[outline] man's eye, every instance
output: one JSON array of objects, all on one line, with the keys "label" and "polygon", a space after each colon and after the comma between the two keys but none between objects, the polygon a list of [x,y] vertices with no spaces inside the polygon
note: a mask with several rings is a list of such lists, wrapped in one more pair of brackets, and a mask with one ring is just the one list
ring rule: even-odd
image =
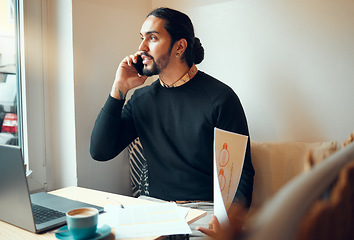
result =
[{"label": "man's eye", "polygon": [[157,37],[152,35],[150,38],[152,39],[150,40],[157,40]]}]

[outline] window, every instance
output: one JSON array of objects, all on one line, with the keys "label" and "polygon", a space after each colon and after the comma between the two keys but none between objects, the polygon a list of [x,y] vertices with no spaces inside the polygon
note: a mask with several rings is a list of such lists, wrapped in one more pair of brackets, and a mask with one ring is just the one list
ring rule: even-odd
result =
[{"label": "window", "polygon": [[18,101],[19,95],[18,80],[16,72],[18,55],[17,52],[17,35],[16,7],[14,0],[0,0],[0,144],[18,145],[20,141],[19,142],[18,125],[20,107],[19,106],[20,101]]},{"label": "window", "polygon": [[32,191],[46,190],[47,180],[46,175],[44,119],[43,78],[42,61],[42,29],[43,25],[42,18],[42,10],[45,6],[44,1],[2,0],[0,0],[0,127],[0,144],[6,144],[17,145],[21,147],[24,160],[29,170],[34,171],[28,178],[29,189]]}]

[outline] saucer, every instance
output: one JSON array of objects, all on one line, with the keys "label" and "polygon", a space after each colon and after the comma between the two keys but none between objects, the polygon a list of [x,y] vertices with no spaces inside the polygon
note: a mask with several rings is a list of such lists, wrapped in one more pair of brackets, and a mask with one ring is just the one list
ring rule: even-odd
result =
[{"label": "saucer", "polygon": [[[97,240],[103,238],[107,236],[111,233],[111,229],[110,226],[106,225],[101,225],[103,226],[98,227],[96,231],[96,235],[93,237],[89,239],[93,240]],[[57,239],[70,240],[74,240],[74,239],[69,231],[68,232],[56,233],[55,234],[55,235]],[[67,225],[66,225],[59,229],[57,230],[59,231],[68,230]]]}]

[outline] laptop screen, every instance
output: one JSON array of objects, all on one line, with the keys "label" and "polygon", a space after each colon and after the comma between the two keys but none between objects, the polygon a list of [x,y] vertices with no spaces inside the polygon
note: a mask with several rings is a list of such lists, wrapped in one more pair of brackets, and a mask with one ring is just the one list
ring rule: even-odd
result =
[{"label": "laptop screen", "polygon": [[[102,207],[93,205],[43,192],[41,192],[30,195],[29,192],[22,153],[20,148],[16,146],[4,145],[0,145],[0,220],[4,221],[19,227],[26,229],[30,231],[39,233],[65,224],[66,222],[65,213],[73,209],[83,207],[92,207],[97,208],[100,213],[105,209]],[[51,214],[51,216],[44,221],[39,223],[38,218],[35,225],[33,210],[32,210],[35,206],[35,209],[47,210],[51,213],[59,211],[63,214]],[[43,220],[44,214],[40,215],[42,211],[37,216]],[[38,212],[36,210],[36,217]]]},{"label": "laptop screen", "polygon": [[34,232],[35,228],[31,207],[31,203],[28,188],[24,165],[21,150],[18,146],[0,145],[0,210],[0,219],[7,222]]}]

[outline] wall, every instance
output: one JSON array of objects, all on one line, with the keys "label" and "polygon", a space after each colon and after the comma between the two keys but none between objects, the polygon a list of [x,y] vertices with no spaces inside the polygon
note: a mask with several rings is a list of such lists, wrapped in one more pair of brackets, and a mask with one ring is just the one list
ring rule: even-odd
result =
[{"label": "wall", "polygon": [[117,192],[125,194],[131,194],[129,182],[123,180],[129,180],[129,164],[126,151],[122,152],[119,156],[112,160],[107,162],[97,162],[93,160],[89,154],[89,144],[91,133],[96,117],[108,96],[114,79],[116,69],[121,61],[125,56],[137,51],[140,41],[140,29],[147,13],[151,7],[150,1],[132,0],[133,1],[115,0],[77,0],[72,1],[73,11],[73,31],[75,98],[77,168],[78,181],[78,185],[112,192]]},{"label": "wall", "polygon": [[49,1],[42,1],[42,8],[46,9],[42,16],[44,32],[43,48],[45,48],[43,61],[45,66],[43,70],[44,84],[44,96],[45,122],[46,146],[45,150],[47,170],[47,183],[49,189],[54,189],[66,186],[76,185],[77,181],[76,146],[75,116],[74,87],[73,48],[72,18],[71,14],[72,8],[70,0],[51,0]]},{"label": "wall", "polygon": [[[140,28],[147,13],[151,8],[151,2],[136,0],[127,2],[123,0],[37,0],[35,7],[25,7],[39,14],[28,14],[27,22],[32,22],[31,18],[38,18],[34,25],[38,30],[28,27],[26,32],[34,34],[38,41],[31,41],[31,45],[39,45],[34,50],[39,52],[43,48],[43,58],[38,61],[26,61],[26,71],[37,72],[37,77],[27,78],[27,88],[31,99],[37,99],[34,93],[38,96],[44,95],[44,100],[35,104],[37,111],[28,111],[29,119],[33,119],[33,115],[40,113],[39,109],[44,108],[44,117],[37,117],[37,121],[43,123],[44,127],[43,133],[45,144],[45,149],[39,152],[46,156],[43,162],[34,156],[34,147],[29,146],[29,158],[33,169],[45,168],[45,172],[41,176],[39,171],[34,171],[33,182],[37,183],[30,189],[37,191],[41,183],[46,191],[74,185],[129,195],[131,191],[129,179],[129,164],[127,151],[123,151],[120,155],[108,162],[98,162],[93,160],[89,153],[90,137],[94,122],[110,91],[114,78],[116,69],[122,59],[127,55],[138,50],[140,39]],[[43,78],[42,86],[31,89],[32,83],[40,82]],[[33,136],[35,132],[28,128],[29,134]],[[32,51],[29,55],[39,57]],[[31,51],[31,47],[26,47],[27,51]]]},{"label": "wall", "polygon": [[344,140],[354,129],[354,113],[351,109],[351,105],[354,101],[354,27],[354,1],[310,0],[285,1],[277,0],[258,1],[254,0],[243,1],[229,0],[196,0],[192,1],[152,0],[152,7],[166,6],[186,12],[191,18],[195,26],[195,31],[205,48],[205,59],[199,68],[231,86],[239,96],[245,109],[252,139],[259,141],[288,141],[292,140],[311,141]]}]

